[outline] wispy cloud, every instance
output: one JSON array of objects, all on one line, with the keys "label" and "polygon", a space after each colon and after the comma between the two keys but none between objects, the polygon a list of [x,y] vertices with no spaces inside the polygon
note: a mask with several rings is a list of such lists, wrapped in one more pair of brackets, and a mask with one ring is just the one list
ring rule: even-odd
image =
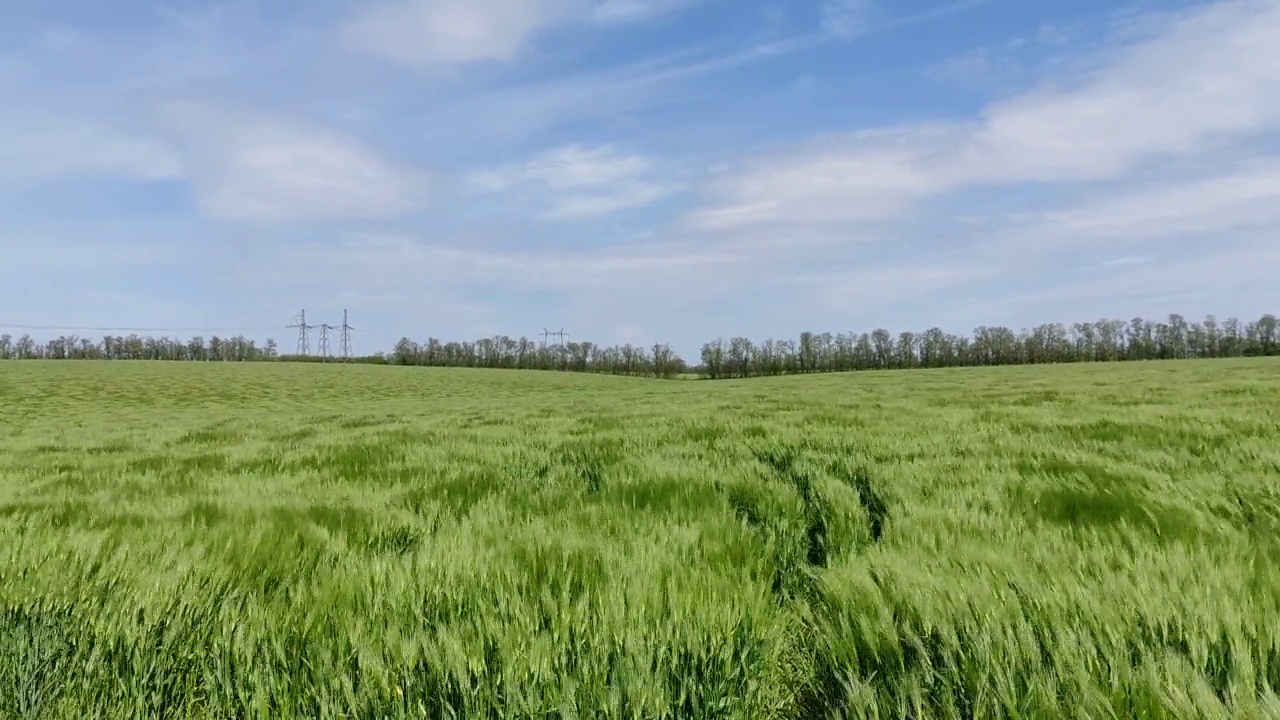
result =
[{"label": "wispy cloud", "polygon": [[602,249],[583,252],[553,251],[485,251],[431,243],[412,236],[363,233],[352,235],[339,244],[305,245],[282,249],[282,259],[324,277],[340,278],[347,283],[367,283],[367,287],[417,286],[427,280],[434,285],[465,286],[477,283],[499,283],[511,290],[548,290],[670,287],[672,282],[677,283],[703,276],[712,268],[732,266],[744,262],[741,256],[672,244],[640,248]]},{"label": "wispy cloud", "polygon": [[1266,227],[1280,227],[1280,155],[1249,162],[1243,167],[1215,175],[1184,180],[1161,180],[1151,184],[1141,184],[1068,209],[1043,212],[1012,226],[1019,243],[1078,247],[1082,245],[1156,240],[1165,241],[1182,237]]},{"label": "wispy cloud", "polygon": [[954,0],[922,11],[887,18],[876,26],[877,30],[890,30],[944,19],[995,2],[995,0]]},{"label": "wispy cloud", "polygon": [[688,219],[693,228],[708,230],[729,230],[755,225],[794,223],[816,225],[885,218],[901,213],[912,200],[941,189],[946,180],[931,173],[921,153],[926,145],[944,146],[955,135],[951,127],[910,129],[860,133],[844,138],[828,138],[788,153],[755,160],[734,172],[723,173],[711,181],[708,190],[725,201],[693,212]]},{"label": "wispy cloud", "polygon": [[1250,241],[1192,257],[1182,257],[1167,261],[1115,266],[1116,272],[1097,278],[1064,283],[1033,292],[1015,295],[1010,301],[1029,304],[1059,303],[1086,300],[1113,301],[1117,298],[1142,298],[1206,292],[1248,294],[1249,285],[1265,282],[1280,271],[1280,248],[1267,241]]},{"label": "wispy cloud", "polygon": [[[599,342],[621,341],[627,325],[657,328],[656,340],[682,343],[687,352],[697,336],[664,320],[701,301],[716,301],[750,289],[753,261],[739,253],[707,250],[686,244],[663,242],[636,247],[581,250],[477,250],[458,244],[445,245],[411,235],[365,234],[348,236],[340,243],[312,243],[279,248],[262,257],[271,261],[244,268],[239,281],[249,288],[268,282],[285,289],[284,297],[300,297],[316,287],[339,288],[356,293],[397,298],[385,310],[401,321],[396,330],[400,334],[473,337],[484,332],[531,333],[547,324],[567,325],[575,336]],[[264,268],[284,263],[298,272],[282,280]],[[430,308],[425,320],[421,308]]]},{"label": "wispy cloud", "polygon": [[653,163],[647,158],[622,152],[610,146],[590,147],[571,145],[547,151],[526,162],[477,171],[470,174],[468,184],[477,191],[487,193],[506,192],[521,188],[532,191],[538,199],[550,203],[552,207],[539,213],[543,219],[575,219],[599,216],[622,210],[642,207],[656,201],[678,189],[677,185],[658,181],[654,176]]},{"label": "wispy cloud", "polygon": [[621,153],[610,147],[587,148],[580,145],[572,145],[551,150],[524,163],[504,166],[474,173],[471,178],[472,186],[483,191],[502,191],[523,183],[541,183],[555,189],[570,189],[607,185],[633,178],[650,170],[653,163],[639,156]]},{"label": "wispy cloud", "polygon": [[1129,255],[1103,261],[1100,265],[1107,268],[1115,268],[1141,266],[1149,263],[1153,260],[1150,256],[1140,255]]},{"label": "wispy cloud", "polygon": [[[845,38],[821,27],[808,31],[744,43],[741,38],[721,35],[638,61],[495,89],[466,98],[441,113],[451,125],[462,125],[477,133],[500,136],[525,136],[573,122],[614,121],[630,113],[646,111],[702,94],[692,89],[710,75],[729,72],[746,66],[780,60]],[[942,17],[980,5],[991,0],[965,0],[922,13],[900,16],[877,13],[868,32],[885,32]],[[698,5],[693,2],[656,3],[652,7],[676,10]]]},{"label": "wispy cloud", "polygon": [[747,44],[743,47],[723,49],[724,39],[702,42],[641,60],[608,67],[562,74],[550,79],[505,86],[475,93],[440,111],[441,120],[451,127],[463,127],[475,137],[524,137],[572,123],[615,121],[631,113],[649,111],[676,100],[687,100],[699,82],[712,75],[774,59],[814,46],[822,40],[812,34]]},{"label": "wispy cloud", "polygon": [[838,39],[850,40],[869,33],[889,31],[938,20],[988,4],[995,0],[956,0],[917,12],[895,15],[887,11],[888,4],[883,4],[875,0],[826,0],[822,7],[821,27],[826,33]]},{"label": "wispy cloud", "polygon": [[822,6],[822,27],[831,34],[843,38],[853,38],[866,32],[872,28],[878,12],[878,6],[874,0],[827,0]]},{"label": "wispy cloud", "polygon": [[1162,25],[1160,35],[1128,46],[1097,68],[1077,77],[1062,78],[986,108],[979,121],[910,125],[860,133],[756,161],[736,177],[716,181],[710,189],[721,201],[693,215],[694,226],[725,229],[760,223],[801,223],[881,217],[903,211],[918,199],[956,189],[999,184],[1065,182],[1117,178],[1148,161],[1209,151],[1222,142],[1280,130],[1280,57],[1272,49],[1280,44],[1280,4],[1242,0],[1191,10]]},{"label": "wispy cloud", "polygon": [[943,262],[928,259],[883,264],[836,273],[794,276],[788,281],[804,288],[805,297],[820,307],[839,312],[855,312],[946,292],[954,288],[995,277],[1004,269],[1001,265],[966,262]]},{"label": "wispy cloud", "polygon": [[682,11],[702,3],[705,0],[603,0],[595,5],[592,11],[592,20],[603,25],[615,25],[638,22]]},{"label": "wispy cloud", "polygon": [[143,183],[180,179],[185,173],[183,163],[173,149],[152,137],[113,126],[109,123],[54,117],[42,114],[7,115],[0,112],[0,177],[0,181],[47,180],[59,178],[88,176]]},{"label": "wispy cloud", "polygon": [[353,48],[412,67],[491,60],[509,60],[515,57],[535,33],[567,17],[574,9],[571,0],[381,0],[361,9],[344,29],[344,39]]},{"label": "wispy cloud", "polygon": [[[157,13],[136,7],[105,24],[61,6],[17,29],[0,65],[0,245],[6,254],[0,300],[19,308],[36,296],[52,325],[84,321],[74,303],[102,300],[101,324],[158,324],[146,303],[209,316],[212,324],[350,304],[370,349],[383,349],[400,335],[454,337],[567,324],[576,337],[697,341],[722,333],[789,334],[800,328],[927,327],[950,314],[967,322],[1039,322],[1059,313],[1124,313],[1183,291],[1226,300],[1221,312],[1244,312],[1276,266],[1267,235],[1280,220],[1280,7],[1272,0],[1199,0],[1172,13],[1112,15],[1092,8],[1036,5],[986,24],[997,0],[750,2],[703,0],[382,0],[278,8],[237,0]],[[964,104],[920,75],[939,52],[911,32],[887,34],[945,21],[949,45],[977,48],[931,71],[935,80],[968,82]],[[87,292],[55,298],[72,274]],[[875,74],[842,72],[856,62],[875,63]],[[797,78],[816,79],[807,93],[787,85]],[[1069,13],[1085,25],[1053,25]],[[984,316],[960,317],[985,300]],[[1232,286],[1251,278],[1250,296]]]},{"label": "wispy cloud", "polygon": [[638,22],[681,11],[698,4],[699,0],[526,0],[379,0],[356,12],[343,29],[342,36],[348,47],[417,69],[443,65],[487,61],[511,61],[523,53],[540,33],[561,24],[589,22],[609,26]]},{"label": "wispy cloud", "polygon": [[[971,90],[991,90],[1004,94],[1021,89],[1038,78],[1064,69],[1090,52],[1096,52],[1102,43],[1117,39],[1116,23],[1103,20],[1091,23],[1075,22],[1062,25],[1045,22],[1034,31],[987,45],[976,47],[928,65],[925,69],[925,76],[932,81]],[[1147,16],[1147,27],[1152,27],[1152,17]]]},{"label": "wispy cloud", "polygon": [[279,222],[392,217],[417,209],[425,199],[426,179],[422,172],[393,165],[364,143],[340,133],[304,121],[193,102],[176,102],[166,105],[166,117],[181,139],[199,207],[207,216],[225,220]]},{"label": "wispy cloud", "polygon": [[173,237],[197,239],[200,235],[191,222],[171,219],[78,220],[57,218],[53,220],[0,220],[0,250],[7,261],[0,265],[0,276],[6,276],[7,283],[42,283],[63,288],[64,281],[47,283],[48,276],[91,278],[97,274],[136,270],[154,271],[157,266],[173,266],[199,257],[200,250],[187,244],[173,243]]},{"label": "wispy cloud", "polygon": [[992,50],[986,47],[979,47],[932,64],[926,70],[926,76],[933,80],[969,88],[980,87],[989,83],[996,77],[1009,73],[1009,61],[995,58]]}]

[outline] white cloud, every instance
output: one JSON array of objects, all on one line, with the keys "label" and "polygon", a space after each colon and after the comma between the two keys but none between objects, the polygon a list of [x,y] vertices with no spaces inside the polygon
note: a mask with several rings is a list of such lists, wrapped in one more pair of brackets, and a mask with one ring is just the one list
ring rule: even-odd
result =
[{"label": "white cloud", "polygon": [[626,209],[644,207],[678,190],[677,185],[655,181],[653,163],[648,159],[637,155],[624,153],[610,146],[588,147],[580,145],[570,145],[548,151],[527,162],[478,171],[468,176],[468,184],[476,191],[489,193],[510,191],[523,186],[541,187],[550,191],[552,207],[540,213],[544,219],[568,219],[600,216]]},{"label": "white cloud", "polygon": [[[194,223],[170,218],[156,219],[90,219],[68,218],[29,220],[12,220],[0,219],[0,253],[6,260],[0,267],[0,275],[10,275],[13,281],[26,281],[46,275],[64,275],[88,279],[103,273],[112,274],[131,269],[143,269],[153,272],[155,267],[165,265],[174,266],[201,259],[192,244],[172,242],[175,236],[197,241],[202,239]],[[60,288],[64,282],[46,283]]]},{"label": "white cloud", "polygon": [[653,334],[636,324],[629,323],[613,327],[609,333],[611,340],[619,344],[629,343],[641,347],[648,347],[655,343]]},{"label": "white cloud", "polygon": [[[786,36],[726,49],[719,39],[701,41],[669,53],[625,65],[592,70],[546,81],[505,88],[463,101],[442,111],[452,125],[465,126],[472,135],[524,135],[571,120],[630,121],[626,114],[653,108],[674,98],[687,99],[692,91],[687,84],[712,74],[818,47],[835,38],[826,31]],[[876,23],[874,30],[883,31],[937,19],[991,1],[987,0],[963,0],[926,12],[892,18]],[[678,1],[645,3],[652,16],[660,11],[671,12],[698,5],[701,0]]]},{"label": "white cloud", "polygon": [[1088,300],[1113,300],[1119,298],[1197,294],[1210,292],[1254,295],[1247,288],[1259,288],[1280,273],[1280,246],[1264,240],[1248,242],[1216,251],[1159,263],[1147,263],[1137,267],[1117,267],[1115,272],[1104,277],[1062,284],[1019,296],[1015,300],[1019,303],[1049,303]]},{"label": "white cloud", "polygon": [[522,183],[537,182],[556,189],[567,189],[605,185],[632,178],[650,170],[652,162],[639,156],[624,154],[608,146],[590,148],[579,145],[569,145],[549,151],[523,164],[506,166],[476,173],[472,177],[472,185],[485,191],[502,191]]},{"label": "white cloud", "polygon": [[899,214],[912,200],[940,189],[942,180],[930,174],[921,156],[921,147],[929,143],[942,143],[952,133],[946,128],[917,128],[906,134],[895,131],[858,133],[847,138],[822,140],[796,152],[752,162],[738,172],[725,173],[711,182],[711,191],[728,202],[692,213],[689,220],[693,227],[706,230],[726,230],[751,225],[802,221],[807,224],[834,223],[884,218]]},{"label": "white cloud", "polygon": [[483,61],[509,61],[519,56],[537,34],[554,26],[570,22],[591,22],[606,26],[637,22],[680,11],[697,4],[698,0],[604,0],[594,3],[590,0],[379,0],[354,16],[343,29],[343,37],[349,47],[408,66],[417,68]]},{"label": "white cloud", "polygon": [[369,287],[392,288],[403,285],[416,287],[427,281],[433,286],[465,286],[476,283],[501,283],[506,290],[550,289],[555,290],[577,290],[627,287],[650,288],[654,282],[691,282],[706,275],[710,268],[730,266],[744,261],[739,255],[701,250],[673,244],[626,249],[608,249],[585,252],[538,252],[477,250],[425,243],[410,235],[379,235],[366,233],[355,235],[339,245],[297,247],[283,251],[288,262],[323,276],[329,274],[348,283],[366,282]]},{"label": "white cloud", "polygon": [[1055,241],[1077,245],[1089,242],[1156,239],[1203,235],[1261,227],[1280,227],[1280,156],[1251,163],[1243,169],[1215,176],[1184,181],[1163,181],[1152,187],[1144,187],[1100,199],[1075,208],[1043,213],[1014,232],[1028,242],[1044,245]]},{"label": "white cloud", "polygon": [[[316,25],[304,18],[288,28],[237,14],[134,56],[90,37],[76,50],[0,70],[6,85],[68,110],[62,117],[26,123],[24,139],[0,145],[0,180],[87,174],[144,181],[186,178],[204,215],[226,220],[307,221],[308,247],[281,247],[295,233],[275,227],[230,227],[192,215],[191,224],[101,246],[101,227],[88,223],[81,242],[39,240],[47,234],[10,231],[9,245],[40,241],[8,273],[39,267],[34,283],[100,264],[99,284],[154,276],[159,261],[170,286],[190,266],[214,267],[221,312],[268,316],[282,308],[351,305],[366,331],[471,336],[484,324],[513,333],[554,322],[585,338],[662,336],[682,322],[693,336],[813,327],[925,327],[961,299],[1023,288],[1066,299],[1199,287],[1216,290],[1245,276],[1212,259],[1218,278],[1196,278],[1197,257],[1217,254],[1230,237],[1280,226],[1279,163],[1227,164],[1245,153],[1237,139],[1277,132],[1274,4],[1239,0],[1150,23],[1111,53],[975,115],[818,139],[709,177],[710,205],[689,218],[696,235],[653,222],[690,179],[681,160],[648,144],[628,148],[591,143],[616,134],[583,119],[610,121],[665,101],[758,93],[758,88],[709,89],[708,74],[809,47],[941,16],[934,12],[900,18],[873,15],[868,4],[848,4],[825,28],[746,47],[738,34],[705,39],[659,58],[521,85],[454,88],[404,100],[419,83],[384,65],[322,55],[332,36],[308,39]],[[372,0],[345,31],[348,42],[399,63],[427,67],[519,59],[547,30],[572,23],[587,34],[692,6],[684,0],[452,0]],[[187,97],[237,97],[298,113],[374,106],[380,113],[343,120],[360,134],[430,127],[430,137],[397,139],[415,155],[494,166],[457,177],[465,187],[432,189],[464,201],[391,223],[339,223],[341,229],[382,229],[402,236],[359,238],[339,247],[326,220],[390,218],[420,208],[427,194],[423,175],[355,138],[309,122],[197,104],[171,105],[172,149],[126,119],[138,105],[179,90]],[[700,156],[752,131],[753,122],[703,146],[696,142],[714,118],[691,106],[655,119],[645,143],[669,142]],[[528,133],[570,119],[583,142],[526,158],[509,136],[495,160],[487,132]],[[954,191],[1003,185],[1012,190],[944,216],[921,201]],[[1229,256],[1262,288],[1260,269],[1276,266],[1256,245]],[[1030,214],[1045,197],[1016,185],[1096,181],[1053,191],[1054,210]],[[1051,243],[1087,247],[1071,266],[1035,254]],[[545,227],[525,221],[598,218],[630,208],[650,209],[601,222]],[[156,210],[153,197],[129,193],[110,213]],[[270,34],[275,51],[228,54]],[[983,229],[964,222],[961,214],[999,218]],[[38,199],[41,212],[66,190],[58,186]],[[77,212],[99,208],[84,198],[71,198]],[[1106,283],[1138,278],[1110,295]],[[284,261],[300,272],[279,277]],[[948,13],[977,3],[942,5]]]},{"label": "white cloud", "polygon": [[96,176],[146,183],[181,178],[184,173],[183,165],[173,150],[153,138],[89,121],[66,120],[48,116],[0,116],[0,177],[23,180],[43,180],[71,176]]},{"label": "white cloud", "polygon": [[372,149],[348,136],[303,122],[222,109],[195,103],[177,103],[167,106],[167,114],[185,140],[197,201],[204,214],[218,219],[252,221],[295,221],[393,217],[413,210],[422,205],[426,182],[422,174],[387,163]]},{"label": "white cloud", "polygon": [[677,189],[673,186],[669,186],[639,182],[630,182],[615,187],[607,191],[594,194],[582,194],[565,197],[554,207],[543,213],[542,218],[550,220],[563,220],[598,217],[621,211],[645,207],[669,195]]},{"label": "white cloud", "polygon": [[1072,89],[1042,88],[989,108],[960,160],[970,162],[968,172],[990,181],[1045,180],[1088,180],[1115,176],[1144,160],[1167,154],[1185,154],[1205,149],[1216,139],[1276,129],[1280,122],[1280,23],[1280,3],[1237,0],[1196,10],[1172,21],[1161,36],[1133,47],[1103,68],[1083,78],[1081,86]]},{"label": "white cloud", "polygon": [[827,309],[839,312],[849,312],[901,302],[945,291],[951,288],[994,277],[1003,268],[992,264],[977,264],[961,260],[946,262],[922,259],[921,261],[879,265],[843,272],[796,276],[787,282],[802,286],[810,300]]},{"label": "white cloud", "polygon": [[461,101],[452,107],[443,108],[442,113],[450,125],[465,127],[471,137],[491,135],[524,136],[566,122],[629,120],[627,114],[651,109],[675,98],[688,97],[691,83],[705,76],[773,58],[814,45],[814,38],[804,36],[753,44],[745,48],[718,53],[710,51],[711,43],[701,43],[637,62],[558,77],[551,80],[503,88]]},{"label": "white cloud", "polygon": [[960,188],[1010,183],[1083,181],[1121,178],[1146,162],[1213,151],[1221,143],[1280,131],[1280,18],[1280,3],[1260,0],[1234,0],[1184,13],[1159,24],[1158,31],[1122,48],[1082,75],[1047,84],[987,108],[978,121],[911,125],[855,135],[753,162],[735,178],[715,180],[710,189],[721,201],[691,217],[695,227],[727,229],[762,223],[799,223],[880,218],[900,213],[920,198]]},{"label": "white cloud", "polygon": [[[240,262],[234,271],[235,284],[251,294],[272,293],[279,308],[303,306],[325,318],[318,307],[352,307],[353,322],[364,331],[358,338],[365,348],[386,349],[404,334],[420,340],[429,335],[451,339],[471,338],[491,333],[534,334],[546,326],[566,326],[573,338],[604,342],[626,339],[616,335],[617,326],[632,324],[660,331],[655,339],[684,344],[685,351],[705,332],[671,325],[670,318],[688,314],[690,303],[719,302],[745,290],[751,258],[675,243],[569,251],[553,250],[481,250],[465,239],[453,239],[448,246],[413,233],[346,235],[346,243],[320,239],[300,245],[262,245],[252,262]],[[277,269],[286,266],[295,271],[281,276]],[[377,321],[359,320],[377,312]]]},{"label": "white cloud", "polygon": [[616,25],[643,21],[656,17],[681,11],[698,4],[701,0],[604,0],[595,5],[592,11],[593,20],[602,25]]},{"label": "white cloud", "polygon": [[84,40],[84,36],[79,30],[69,27],[55,27],[40,33],[40,41],[45,45],[56,50],[72,49],[80,45]]},{"label": "white cloud", "polygon": [[837,39],[850,40],[869,33],[886,31],[937,20],[987,4],[993,0],[958,0],[918,12],[894,16],[887,15],[877,0],[826,0],[822,6],[821,21],[822,30],[828,35]]},{"label": "white cloud", "polygon": [[827,0],[822,7],[822,25],[825,30],[835,36],[842,38],[852,38],[865,33],[872,28],[877,15],[877,8],[874,0]]},{"label": "white cloud", "polygon": [[1058,268],[1045,276],[1033,270],[1019,272],[1021,278],[1046,278],[1036,283],[1019,282],[1015,276],[1010,283],[992,284],[986,293],[974,296],[972,301],[955,298],[937,309],[939,321],[950,327],[967,328],[982,324],[1027,327],[1046,322],[1073,322],[1101,318],[1162,317],[1173,311],[1196,317],[1211,313],[1252,318],[1274,310],[1276,297],[1271,280],[1280,272],[1280,249],[1266,233],[1253,233],[1241,238],[1215,238],[1214,242],[1188,252],[1156,252],[1163,257],[1131,256],[1100,264],[1088,262],[1075,268]]},{"label": "white cloud", "polygon": [[570,16],[578,3],[573,0],[383,0],[360,12],[344,29],[345,40],[354,48],[406,65],[416,67],[487,60],[510,60],[520,52],[533,34]]},{"label": "white cloud", "polygon": [[[1043,24],[1032,34],[1012,38],[995,44],[974,48],[932,64],[925,69],[925,76],[936,82],[950,84],[969,89],[985,89],[1007,94],[1022,87],[1038,73],[1042,74],[1069,66],[1076,61],[1081,53],[1109,36],[1113,42],[1118,34],[1115,23],[1109,23],[1110,33],[1097,28],[1091,28],[1081,21],[1065,25]],[[1148,17],[1148,29],[1153,19]]]},{"label": "white cloud", "polygon": [[[1167,312],[1172,305],[1191,302],[1208,311],[1274,302],[1268,281],[1280,268],[1280,247],[1271,235],[1280,222],[1280,158],[1260,159],[1210,177],[1163,179],[1125,188],[1099,188],[1070,208],[1007,218],[992,240],[980,239],[968,251],[975,261],[1002,262],[1018,271],[1012,282],[1029,278],[1048,278],[1034,284],[1038,290],[1017,292],[997,300],[953,308],[974,321],[996,318],[1048,306],[1056,311],[1069,302],[1078,319],[1092,314],[1131,313]],[[1045,249],[1068,251],[1045,256]]]},{"label": "white cloud", "polygon": [[1107,268],[1128,267],[1139,266],[1151,263],[1152,257],[1143,255],[1137,256],[1129,255],[1131,256],[1124,256],[1104,261],[1100,265]]},{"label": "white cloud", "polygon": [[980,87],[992,81],[992,79],[1005,73],[1005,69],[1012,61],[995,58],[991,49],[984,47],[973,49],[933,64],[926,69],[925,75],[935,81],[949,83],[964,87]]},{"label": "white cloud", "polygon": [[940,20],[961,13],[975,9],[993,2],[995,0],[953,0],[955,1],[918,12],[889,18],[877,24],[876,30],[884,30],[895,29]]}]

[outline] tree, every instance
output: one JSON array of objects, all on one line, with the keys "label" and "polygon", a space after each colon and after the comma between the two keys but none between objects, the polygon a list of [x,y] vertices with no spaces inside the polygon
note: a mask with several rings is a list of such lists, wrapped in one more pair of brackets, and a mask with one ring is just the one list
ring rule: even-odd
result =
[{"label": "tree", "polygon": [[733,337],[730,342],[726,363],[729,376],[743,378],[749,376],[754,352],[754,346],[748,338],[742,337]]},{"label": "tree", "polygon": [[900,333],[897,345],[897,367],[902,368],[910,368],[916,366],[916,341],[914,333],[908,331]]},{"label": "tree", "polygon": [[33,338],[28,334],[23,334],[18,340],[15,346],[14,355],[18,359],[27,359],[36,357],[36,344]]},{"label": "tree", "polygon": [[724,376],[725,370],[725,351],[723,339],[719,339],[704,344],[701,351],[701,359],[703,371],[709,378],[716,379]]},{"label": "tree", "polygon": [[805,331],[800,334],[799,339],[798,364],[800,373],[807,373],[812,372],[816,369],[817,359],[817,350],[813,332]]},{"label": "tree", "polygon": [[420,352],[417,344],[406,337],[402,337],[396,344],[392,354],[393,364],[402,365],[413,365],[418,364]]},{"label": "tree", "polygon": [[1280,332],[1278,332],[1276,315],[1266,314],[1257,323],[1258,336],[1262,354],[1269,356],[1277,354],[1277,344],[1280,343]]},{"label": "tree", "polygon": [[[802,332],[797,339],[770,339],[757,343],[744,336],[709,341],[701,347],[699,373],[710,379],[893,368],[935,368],[979,365],[1280,355],[1280,324],[1272,313],[1246,324],[1233,317],[1221,323],[1212,315],[1195,324],[1174,313],[1163,323],[1142,319],[1046,324],[1016,332],[1006,327],[977,326],[970,336],[953,335],[936,326],[917,334],[906,330],[895,337],[883,329],[860,333]],[[669,345],[603,347],[584,340],[544,347],[526,337],[497,335],[473,341],[444,342],[430,337],[422,346],[406,337],[398,341],[391,353],[364,357],[359,361],[405,365],[537,369],[674,378],[689,368]],[[136,335],[103,337],[98,341],[67,334],[40,343],[27,334],[15,340],[9,335],[0,335],[0,359],[63,359],[260,361],[276,359],[279,347],[269,338],[261,347],[245,336],[182,339]],[[286,357],[292,361],[315,358]]]},{"label": "tree", "polygon": [[[675,354],[668,344],[663,344],[655,343],[652,348],[652,363],[654,375],[660,378],[672,378],[679,374],[679,369],[676,362]],[[584,368],[586,364],[584,361]]]}]

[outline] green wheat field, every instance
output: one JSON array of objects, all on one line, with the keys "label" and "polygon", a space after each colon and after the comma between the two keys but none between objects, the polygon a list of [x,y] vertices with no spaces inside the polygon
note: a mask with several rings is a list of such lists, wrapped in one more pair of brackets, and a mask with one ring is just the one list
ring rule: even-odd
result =
[{"label": "green wheat field", "polygon": [[533,372],[257,363],[20,362],[0,364],[0,718],[23,718],[1214,718],[1280,718],[1280,362],[1271,359],[881,372],[713,382],[678,382]]}]

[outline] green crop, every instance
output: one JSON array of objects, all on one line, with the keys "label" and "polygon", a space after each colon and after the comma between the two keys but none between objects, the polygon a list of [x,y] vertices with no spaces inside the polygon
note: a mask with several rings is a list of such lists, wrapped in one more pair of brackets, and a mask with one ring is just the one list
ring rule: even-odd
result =
[{"label": "green crop", "polygon": [[863,373],[702,383],[511,371],[279,364],[31,362],[0,366],[0,718],[250,717],[471,718],[1259,718],[1280,716],[1280,363],[1263,359]]}]

